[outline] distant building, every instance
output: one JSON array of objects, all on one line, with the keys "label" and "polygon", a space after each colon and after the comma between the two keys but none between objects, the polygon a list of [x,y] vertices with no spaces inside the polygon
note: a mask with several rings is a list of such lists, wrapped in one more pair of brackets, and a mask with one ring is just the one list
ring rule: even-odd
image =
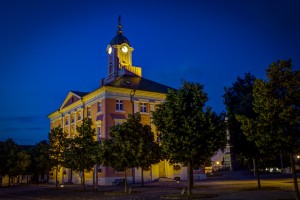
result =
[{"label": "distant building", "polygon": [[[155,139],[158,140],[155,127],[151,122],[151,111],[155,111],[156,105],[161,103],[166,98],[166,94],[170,87],[164,85],[142,77],[142,67],[132,66],[132,52],[134,50],[129,41],[122,33],[122,27],[119,19],[117,34],[112,39],[107,47],[108,65],[107,69],[108,73],[107,77],[101,80],[99,88],[91,92],[70,91],[59,109],[48,116],[50,120],[50,128],[61,126],[71,139],[76,136],[76,126],[80,126],[83,118],[88,117],[92,119],[97,135],[95,140],[106,140],[109,136],[109,128],[125,121],[128,115],[139,111],[142,119],[142,123],[150,125],[155,135]],[[186,168],[179,165],[171,165],[166,161],[161,161],[159,164],[153,165],[149,170],[144,172],[144,180],[154,180],[162,177],[174,179],[178,177],[182,180],[187,179],[187,175]],[[98,183],[101,185],[108,185],[124,176],[124,172],[117,171],[108,166],[102,166],[86,174],[87,184],[92,184],[95,173],[98,173]],[[80,183],[80,173],[68,169],[62,168],[58,174],[60,183],[71,182],[76,183]],[[140,171],[135,168],[134,173],[136,182],[140,182]],[[195,179],[200,179],[205,171],[197,170]],[[132,179],[132,169],[127,172],[129,183]],[[50,181],[55,181],[55,171],[50,173]]]}]

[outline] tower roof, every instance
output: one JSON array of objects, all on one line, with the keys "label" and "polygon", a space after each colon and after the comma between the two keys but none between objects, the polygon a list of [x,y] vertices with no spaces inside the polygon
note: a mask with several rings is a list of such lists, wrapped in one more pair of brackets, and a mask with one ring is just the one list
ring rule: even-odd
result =
[{"label": "tower roof", "polygon": [[142,77],[129,75],[124,75],[120,77],[119,77],[115,80],[105,85],[106,86],[110,86],[120,88],[125,88],[138,90],[154,92],[161,93],[167,93],[169,89],[174,89],[172,88],[167,86],[153,81]]},{"label": "tower roof", "polygon": [[130,43],[129,41],[126,37],[121,34],[117,34],[114,38],[113,37],[109,44],[112,45],[117,45],[115,44],[119,45],[123,43],[125,43],[129,45],[130,47]]},{"label": "tower roof", "polygon": [[121,21],[121,17],[119,14],[118,22],[118,26],[117,35],[113,38],[112,39],[109,44],[112,45],[118,44],[119,45],[123,43],[125,43],[129,45],[130,47],[130,43],[128,39],[124,36],[123,36]]}]

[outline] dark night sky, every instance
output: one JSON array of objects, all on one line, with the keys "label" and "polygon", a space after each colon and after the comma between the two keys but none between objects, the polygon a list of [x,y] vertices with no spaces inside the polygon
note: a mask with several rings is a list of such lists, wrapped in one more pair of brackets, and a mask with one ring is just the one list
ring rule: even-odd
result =
[{"label": "dark night sky", "polygon": [[203,0],[193,1],[183,0],[179,1],[173,0],[130,1],[96,0],[0,0],[0,112],[0,141],[11,137],[19,144],[34,144],[47,137],[49,130],[49,122],[47,115],[59,108],[70,90],[85,91],[92,91],[98,87],[100,79],[107,75],[107,65],[106,48],[111,38],[116,35],[118,14],[122,14],[123,33],[130,41],[134,49],[133,56],[133,65],[143,67],[143,77],[177,88],[181,85],[181,79],[198,82],[205,85],[205,90],[210,97],[209,104],[218,113],[224,110],[222,95],[225,86],[229,86],[236,80],[237,76],[243,76],[247,72],[251,72],[259,78],[265,78],[265,69],[275,60],[291,58],[296,69],[300,67],[300,0]]}]

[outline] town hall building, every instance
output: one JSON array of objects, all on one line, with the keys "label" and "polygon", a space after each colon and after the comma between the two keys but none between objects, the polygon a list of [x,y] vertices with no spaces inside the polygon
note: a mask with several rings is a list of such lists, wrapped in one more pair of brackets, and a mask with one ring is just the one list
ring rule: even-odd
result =
[{"label": "town hall building", "polygon": [[[125,121],[128,115],[137,112],[141,114],[142,123],[150,125],[153,133],[155,134],[155,140],[158,140],[156,130],[152,122],[151,115],[151,111],[155,111],[156,105],[163,102],[170,87],[164,85],[142,77],[142,68],[132,65],[133,48],[127,38],[123,35],[121,23],[119,17],[118,29],[115,37],[112,38],[106,50],[108,62],[107,71],[107,77],[100,80],[99,88],[91,92],[70,91],[59,109],[48,116],[50,120],[50,128],[61,126],[68,137],[72,138],[76,136],[76,126],[80,126],[83,118],[91,118],[96,132],[96,141],[103,140],[109,138],[109,128]],[[159,163],[151,166],[149,170],[144,172],[144,180],[154,180],[163,177],[173,179],[178,177],[182,180],[187,180],[187,175],[186,168],[179,165],[170,165],[165,159]],[[100,166],[85,174],[87,184],[92,184],[98,176],[98,185],[111,185],[115,180],[124,176],[124,172],[117,171],[107,166]],[[58,175],[59,179],[59,183],[80,183],[80,172],[75,172],[70,169],[65,168],[61,168]],[[127,171],[128,177],[128,182],[132,181],[133,174],[136,182],[141,180],[140,170],[135,169]],[[55,181],[55,171],[50,173],[50,181]],[[200,177],[204,172],[195,170],[195,175]]]}]

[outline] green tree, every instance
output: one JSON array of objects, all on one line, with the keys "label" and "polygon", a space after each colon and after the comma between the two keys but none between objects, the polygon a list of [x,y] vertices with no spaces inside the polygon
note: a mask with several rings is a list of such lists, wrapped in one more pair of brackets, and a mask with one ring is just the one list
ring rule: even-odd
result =
[{"label": "green tree", "polygon": [[[267,79],[265,80],[257,79],[254,84],[253,92],[254,100],[253,104],[254,106],[254,110],[258,115],[258,120],[252,120],[242,115],[242,129],[251,135],[250,139],[253,140],[262,152],[271,152],[290,156],[294,181],[295,190],[297,199],[300,199],[295,168],[295,164],[294,155],[300,151],[300,136],[299,132],[300,128],[300,72],[298,71],[294,71],[292,65],[291,60],[287,61],[283,60],[272,63],[266,71]],[[250,131],[254,129],[257,131]]]},{"label": "green tree", "polygon": [[254,81],[256,80],[255,76],[249,73],[246,73],[243,78],[238,77],[231,87],[225,88],[225,93],[223,96],[227,112],[227,126],[229,133],[230,137],[229,141],[231,148],[231,157],[232,165],[231,170],[237,169],[235,155],[238,154],[244,161],[244,156],[248,159],[253,159],[254,163],[254,170],[257,178],[258,188],[261,188],[260,181],[258,161],[261,156],[259,151],[257,147],[254,142],[248,139],[241,129],[241,125],[236,117],[239,115],[247,116],[249,119],[253,119],[257,118],[257,114],[253,111],[253,89]]},{"label": "green tree", "polygon": [[16,156],[16,160],[14,168],[15,174],[14,172],[15,176],[26,174],[28,173],[28,171],[31,161],[31,156],[24,151],[19,151]]},{"label": "green tree", "polygon": [[3,176],[7,175],[9,178],[9,187],[11,184],[11,178],[18,176],[27,172],[29,166],[31,161],[30,160],[30,155],[28,155],[25,151],[21,151],[21,150],[20,146],[15,143],[12,139],[8,139],[4,142],[0,142],[0,150],[1,154],[0,163],[1,167],[0,171],[0,175]]},{"label": "green tree", "polygon": [[99,161],[100,163],[99,157],[98,157],[100,149],[99,142],[95,141],[96,132],[94,127],[93,129],[92,127],[93,123],[91,119],[90,118],[86,118],[82,120],[82,122],[81,126],[77,126],[77,130],[78,134],[74,139],[68,139],[68,147],[66,153],[66,155],[68,166],[74,170],[82,173],[82,179],[84,190],[86,190],[85,183],[85,171],[91,171],[94,165],[96,164],[100,164]]},{"label": "green tree", "polygon": [[154,134],[151,130],[151,126],[144,124],[141,123],[141,117],[139,113],[134,113],[136,121],[132,121],[137,124],[135,126],[137,131],[139,130],[138,134],[138,138],[135,138],[139,141],[138,148],[138,152],[136,156],[137,163],[137,167],[141,169],[141,179],[142,177],[141,183],[142,188],[144,185],[143,170],[149,168],[153,164],[155,164],[159,162],[161,157],[160,148],[159,144],[154,140]]},{"label": "green tree", "polygon": [[111,166],[116,170],[120,171],[124,171],[124,190],[127,194],[127,170],[138,166],[137,160],[137,156],[139,153],[139,149],[140,135],[142,131],[140,121],[140,115],[136,113],[132,115],[129,113],[127,121],[119,125],[114,126],[110,128],[110,133],[111,139],[104,141],[104,147],[103,157],[105,165]]},{"label": "green tree", "polygon": [[20,153],[20,147],[11,139],[7,139],[4,143],[4,155],[5,163],[3,168],[4,168],[5,175],[8,175],[9,179],[9,187],[11,184],[11,178],[17,175],[17,170],[15,164],[17,161],[17,155],[19,151]]},{"label": "green tree", "polygon": [[49,147],[49,152],[50,166],[56,170],[56,187],[58,190],[58,173],[61,167],[65,165],[65,155],[67,144],[66,145],[67,140],[66,139],[66,135],[61,127],[60,126],[52,129],[51,130],[48,136],[49,138],[49,142],[50,146]]},{"label": "green tree", "polygon": [[49,152],[50,145],[49,145],[48,141],[44,140],[36,144],[34,147],[30,152],[32,160],[30,168],[30,170],[33,175],[33,180],[34,178],[37,182],[38,184],[39,179],[39,175],[42,175],[47,174],[47,178],[46,182],[48,182],[48,173],[51,169],[50,165]]},{"label": "green tree", "polygon": [[2,186],[2,181],[3,183],[2,179],[6,174],[6,158],[7,160],[6,153],[5,142],[0,141],[0,167],[1,165],[0,170],[0,186]]},{"label": "green tree", "polygon": [[162,148],[167,152],[170,163],[181,163],[187,166],[188,174],[188,195],[190,195],[193,182],[193,166],[196,164],[204,164],[207,159],[213,155],[217,150],[225,147],[226,143],[226,129],[223,115],[219,116],[208,107],[205,105],[208,100],[207,94],[203,91],[203,85],[196,83],[184,82],[179,90],[169,90],[165,102],[157,106],[156,110],[153,114],[153,121],[161,137]]}]

